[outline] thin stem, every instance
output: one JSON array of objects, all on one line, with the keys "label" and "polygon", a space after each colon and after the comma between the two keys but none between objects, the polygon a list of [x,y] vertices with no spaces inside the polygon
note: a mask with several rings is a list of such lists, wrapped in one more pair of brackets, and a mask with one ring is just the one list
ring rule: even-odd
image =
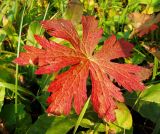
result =
[{"label": "thin stem", "polygon": [[[15,113],[17,113],[18,109],[17,107],[18,101],[17,97],[18,93],[17,95],[18,87],[18,75],[19,67],[17,63],[16,66],[16,72],[15,85]],[[25,8],[25,4],[22,12],[22,14],[21,19],[19,32],[18,41],[17,53],[17,57],[19,57],[20,49],[21,36],[22,30],[23,20]]]},{"label": "thin stem", "polygon": [[[50,3],[48,3],[45,13],[43,18],[43,22],[45,20],[47,15]],[[42,25],[40,28],[40,36],[42,33],[41,34],[42,31]]]},{"label": "thin stem", "polygon": [[138,96],[138,97],[135,102],[133,106],[132,107],[131,112],[133,110],[138,103],[141,97],[143,91],[139,93]]}]

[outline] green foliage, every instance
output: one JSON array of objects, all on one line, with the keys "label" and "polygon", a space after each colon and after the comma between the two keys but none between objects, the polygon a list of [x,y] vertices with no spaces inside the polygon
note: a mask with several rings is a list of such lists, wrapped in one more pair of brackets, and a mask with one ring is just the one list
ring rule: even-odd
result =
[{"label": "green foliage", "polygon": [[0,87],[0,111],[1,113],[1,109],[4,103],[5,92],[5,88],[4,87]]},{"label": "green foliage", "polygon": [[26,130],[27,130],[29,126],[27,126],[25,126],[29,124],[30,126],[31,120],[31,118],[29,114],[25,112],[24,107],[26,107],[22,104],[18,104],[18,110],[17,114],[14,113],[15,109],[14,104],[6,104],[3,108],[0,114],[0,118],[4,120],[5,122],[5,124],[8,130],[11,132],[15,129],[15,125],[16,127],[17,125],[16,130],[19,134],[21,129],[22,131],[20,132],[26,132]]},{"label": "green foliage", "polygon": [[[0,87],[8,88],[9,89],[14,92],[16,91],[14,91],[15,89],[15,85],[13,84],[8,83],[4,82],[0,82]],[[25,93],[29,95],[34,96],[33,93],[26,89],[19,86],[18,87],[18,91]]]},{"label": "green foliage", "polygon": [[154,129],[152,134],[156,134],[160,133],[160,119],[158,119],[158,122],[157,120],[156,125]]},{"label": "green foliage", "polygon": [[116,110],[116,114],[117,120],[113,123],[108,123],[108,125],[109,129],[113,131],[117,134],[125,133],[130,134],[132,134],[132,129],[131,131],[132,127],[132,118],[131,114],[129,110],[123,103],[119,103],[118,105],[118,109]]},{"label": "green foliage", "polygon": [[58,117],[52,116],[48,116],[45,114],[40,116],[39,116],[38,120],[31,126],[27,132],[27,134],[32,134],[36,133],[41,134],[47,133],[45,134],[64,134],[68,132],[74,125],[76,121],[77,117],[74,115],[73,115],[66,117],[62,116]]},{"label": "green foliage", "polygon": [[36,40],[34,38],[34,34],[41,34],[42,33],[42,29],[40,23],[35,21],[36,22],[31,22],[31,24],[29,26],[26,39],[26,41],[27,39],[26,44],[31,45],[32,45],[36,46],[37,44]]},{"label": "green foliage", "polygon": [[75,124],[77,118],[75,117],[77,116],[72,115],[67,117],[62,117],[56,118],[49,128],[48,129],[46,133],[47,134],[53,134],[51,133],[58,134],[67,133]]},{"label": "green foliage", "polygon": [[155,84],[157,85],[152,85],[150,86],[142,92],[134,92],[130,94],[127,93],[125,96],[126,96],[126,100],[127,104],[131,106],[132,108],[138,112],[144,117],[149,119],[154,122],[158,122],[156,121],[160,118],[158,118],[160,114],[160,100],[158,96],[159,96],[160,90],[160,84]]}]

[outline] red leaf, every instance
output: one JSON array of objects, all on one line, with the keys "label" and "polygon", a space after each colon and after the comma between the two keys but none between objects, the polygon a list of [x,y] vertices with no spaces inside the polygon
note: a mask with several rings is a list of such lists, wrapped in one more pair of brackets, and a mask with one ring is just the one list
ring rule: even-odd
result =
[{"label": "red leaf", "polygon": [[[43,27],[52,35],[58,37],[65,39],[72,43],[73,49],[56,43],[47,41],[44,37],[35,36],[36,41],[44,48],[40,49],[36,48],[27,46],[25,47],[26,51],[25,53],[21,53],[19,58],[16,59],[15,62],[21,65],[30,64],[30,60],[35,64],[37,64],[39,68],[35,73],[40,74],[51,73],[57,71],[67,66],[70,66],[70,69],[58,75],[54,81],[50,85],[48,91],[51,92],[51,96],[48,99],[49,106],[47,110],[48,113],[52,113],[57,115],[62,114],[66,115],[70,112],[73,100],[73,105],[75,110],[77,114],[79,114],[87,98],[86,82],[89,75],[91,77],[92,87],[91,100],[95,111],[98,113],[99,117],[103,118],[108,121],[115,121],[115,116],[114,109],[116,109],[116,101],[124,102],[124,99],[119,88],[111,82],[114,80],[129,91],[138,90],[143,90],[144,86],[141,81],[148,78],[150,74],[150,70],[135,65],[127,64],[120,64],[112,62],[111,60],[117,58],[130,56],[130,53],[133,47],[132,44],[122,39],[118,40],[113,34],[108,40],[105,41],[103,46],[101,50],[95,53],[94,50],[100,39],[102,34],[102,29],[98,29],[98,23],[94,17],[89,16],[82,18],[83,31],[83,35],[81,43],[73,26],[70,21],[62,20],[50,20],[42,22]],[[146,77],[142,76],[146,74]]]},{"label": "red leaf", "polygon": [[21,53],[20,54],[19,58],[16,58],[14,61],[14,62],[19,64],[20,65],[35,64],[39,63],[38,62],[38,59],[39,55],[44,55],[45,53],[45,51],[34,47],[32,46],[26,46],[28,45],[24,46],[24,49],[27,51],[24,53],[25,52]]},{"label": "red leaf", "polygon": [[80,61],[82,62],[78,64],[74,66],[73,66],[67,71],[61,74],[57,77],[55,81],[52,82],[48,90],[48,91],[53,93],[52,94],[48,99],[49,99],[49,103],[51,103],[48,109],[46,110],[50,113],[59,114],[63,113],[65,114],[69,114],[71,108],[72,98],[74,98],[74,106],[76,113],[80,113],[83,106],[87,98],[86,91],[86,82],[88,75],[88,68],[89,62],[87,61]]},{"label": "red leaf", "polygon": [[91,98],[92,100],[93,106],[95,110],[99,115],[99,116],[103,118],[104,116],[107,120],[111,120],[111,121],[115,120],[114,110],[116,107],[115,100],[122,102],[124,101],[124,99],[121,92],[120,93],[120,89],[113,84],[106,75],[106,74],[99,65],[93,62],[92,62],[90,66],[91,73],[92,87],[92,94]]},{"label": "red leaf", "polygon": [[117,42],[116,37],[117,36],[113,35],[107,39],[104,43],[104,45],[100,51],[95,54],[95,57],[98,58],[105,57],[102,59],[107,60],[111,60],[117,58],[123,57],[127,57],[130,56],[130,53],[133,47],[133,45],[131,43],[127,42],[122,39],[118,40]]},{"label": "red leaf", "polygon": [[95,48],[102,36],[101,36],[103,32],[103,30],[98,28],[98,23],[94,17],[88,16],[86,17],[82,17],[83,34],[83,36],[81,44],[81,50],[85,53],[89,55],[87,56],[91,56]]},{"label": "red leaf", "polygon": [[160,20],[160,14],[159,14],[155,17],[154,15],[150,15],[136,12],[135,13],[131,13],[129,16],[130,19],[132,20],[134,29],[135,29],[132,34],[132,35],[136,34],[140,37],[144,36],[146,34],[150,33],[150,32],[155,30],[159,27],[156,25]]},{"label": "red leaf", "polygon": [[[38,36],[39,35],[34,35],[34,37],[41,46],[45,49],[46,49],[53,46],[53,44],[50,44],[48,40],[46,38]],[[56,46],[56,43],[55,44]]]},{"label": "red leaf", "polygon": [[159,27],[155,24],[152,24],[148,25],[144,25],[136,30],[136,32],[137,32],[139,37],[141,37],[157,29]]},{"label": "red leaf", "polygon": [[70,22],[72,21],[60,19],[58,20],[50,20],[42,21],[41,23],[44,29],[45,28],[51,36],[53,36],[64,39],[68,41],[70,41],[70,42],[73,46],[73,47],[77,49],[79,48],[79,44],[80,42],[79,37],[72,23]]}]

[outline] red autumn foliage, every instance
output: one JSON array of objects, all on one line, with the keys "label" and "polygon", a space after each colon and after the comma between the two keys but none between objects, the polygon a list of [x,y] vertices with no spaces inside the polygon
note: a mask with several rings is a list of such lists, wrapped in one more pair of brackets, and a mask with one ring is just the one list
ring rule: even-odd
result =
[{"label": "red autumn foliage", "polygon": [[137,30],[139,32],[138,35],[140,37],[141,37],[157,29],[159,27],[155,24],[153,24],[149,26],[144,25]]},{"label": "red autumn foliage", "polygon": [[159,23],[160,21],[160,14],[157,15],[157,16],[145,14],[136,12],[129,14],[130,21],[131,19],[133,23],[133,26],[135,30],[132,34],[136,34],[140,37],[141,37],[157,29],[158,27],[157,23]]},{"label": "red autumn foliage", "polygon": [[93,105],[94,110],[98,113],[99,117],[103,118],[108,121],[115,121],[115,115],[114,111],[116,108],[116,101],[124,102],[124,99],[120,90],[120,88],[113,84],[111,80],[114,80],[129,91],[138,90],[143,90],[144,86],[141,81],[145,79],[150,75],[149,70],[139,66],[128,64],[120,64],[110,61],[113,59],[130,56],[130,53],[133,47],[133,45],[123,39],[117,40],[114,34],[108,39],[104,43],[102,49],[95,53],[95,48],[102,36],[103,30],[100,28],[98,28],[98,23],[96,19],[90,15],[86,17],[82,17],[83,34],[82,41],[78,36],[77,32],[72,24],[69,20],[62,20],[64,19],[42,21],[42,25],[49,34],[56,37],[64,39],[68,41],[72,44],[72,48],[67,47],[57,43],[49,41],[44,37],[41,37],[35,34],[35,38],[42,47],[41,49],[26,45],[25,48],[26,52],[20,53],[20,56],[13,61],[21,65],[33,64],[38,65],[39,68],[36,72],[36,74],[49,74],[58,71],[66,66],[70,66],[70,69],[58,75],[53,82],[52,81],[47,91],[51,92],[51,95],[48,99],[49,106],[46,112],[58,115],[63,114],[68,115],[71,109],[72,103],[77,114],[79,114],[87,98],[87,94],[86,83],[88,76],[90,76],[92,84],[91,100]]}]

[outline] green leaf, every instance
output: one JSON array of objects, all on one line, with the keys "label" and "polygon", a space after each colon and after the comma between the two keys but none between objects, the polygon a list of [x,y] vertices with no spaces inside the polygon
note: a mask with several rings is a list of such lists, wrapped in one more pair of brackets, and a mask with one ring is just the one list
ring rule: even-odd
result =
[{"label": "green leaf", "polygon": [[118,103],[118,109],[115,110],[116,114],[117,121],[116,119],[115,124],[121,127],[122,128],[127,129],[131,129],[132,125],[132,117],[130,112],[126,105],[123,103]]},{"label": "green leaf", "polygon": [[159,12],[160,11],[159,4],[160,6],[160,1],[158,0],[130,0],[128,1],[129,5],[136,4],[142,4],[147,5],[145,10],[142,12],[149,14],[153,14],[155,12]]},{"label": "green leaf", "polygon": [[129,34],[131,33],[128,32],[118,32],[116,36],[118,39],[123,38],[127,40],[129,38]]},{"label": "green leaf", "polygon": [[59,117],[55,117],[55,120],[54,121],[48,129],[46,133],[47,134],[66,134],[70,129],[74,127],[75,123],[76,123],[77,117],[76,115],[72,115],[65,117],[63,116]]},{"label": "green leaf", "polygon": [[140,64],[144,61],[145,57],[142,55],[136,52],[133,54],[132,61],[132,63],[135,64]]},{"label": "green leaf", "polygon": [[76,115],[71,115],[66,117],[64,116],[47,116],[47,114],[42,114],[44,115],[39,116],[38,120],[30,127],[26,134],[66,134],[74,125],[76,121],[77,117]]},{"label": "green leaf", "polygon": [[[4,87],[9,89],[13,92],[15,92],[15,85],[13,84],[8,83],[4,82],[0,82],[0,87]],[[26,89],[19,86],[18,87],[18,91],[20,91],[27,94],[32,96],[35,97],[33,93],[27,90]],[[19,94],[18,93],[18,95],[19,95]]]},{"label": "green leaf", "polygon": [[25,117],[17,122],[15,132],[15,134],[25,134],[31,125],[32,124],[32,120],[30,115],[26,113]]},{"label": "green leaf", "polygon": [[[12,23],[10,22],[8,18],[4,18],[3,21],[3,26],[4,24],[3,29],[4,30],[9,40],[9,44],[10,42],[13,46],[14,47],[16,48],[17,47],[18,39],[18,33],[17,35],[16,30]],[[24,44],[22,40],[19,41],[21,42],[19,43]]]},{"label": "green leaf", "polygon": [[155,122],[159,119],[160,113],[160,96],[159,98],[160,90],[160,84],[155,84],[157,85],[152,85],[148,87],[142,92],[141,93],[139,92],[134,92],[130,94],[129,93],[125,94],[126,102],[126,103],[132,107],[144,117],[151,120],[151,121]]},{"label": "green leaf", "polygon": [[53,116],[47,116],[46,114],[42,114],[44,115],[39,116],[38,120],[30,127],[26,133],[27,134],[45,134],[47,130],[50,126],[54,120],[56,118]]},{"label": "green leaf", "polygon": [[91,121],[96,123],[97,122],[101,122],[102,121],[101,118],[100,119],[95,111],[93,111],[93,108],[90,102],[89,105],[85,114],[84,117],[85,118],[89,119]]},{"label": "green leaf", "polygon": [[13,82],[14,82],[14,75],[15,71],[12,69],[5,67],[7,66],[0,65],[0,70],[1,74],[0,77],[0,81]]},{"label": "green leaf", "polygon": [[[16,125],[17,121],[22,120],[24,117],[25,119],[26,113],[24,109],[24,105],[22,104],[18,104],[17,107],[18,105],[18,110],[16,115],[15,112],[15,108],[14,104],[5,104],[2,109],[1,113],[0,114],[0,119],[1,117],[4,121],[7,128],[9,128],[9,130],[15,129],[14,128],[15,126],[13,125]],[[29,116],[28,117],[29,119]]]},{"label": "green leaf", "polygon": [[146,9],[142,12],[149,14],[153,14],[155,12],[159,12],[160,11],[159,4],[160,6],[160,1],[158,0],[140,0],[141,5],[142,4],[146,4],[147,5]]},{"label": "green leaf", "polygon": [[0,113],[4,102],[5,92],[5,88],[4,87],[0,87]]},{"label": "green leaf", "polygon": [[146,53],[144,52],[144,48],[142,46],[138,45],[136,45],[133,49],[134,51],[132,55],[133,55],[131,60],[133,61],[130,61],[134,64],[141,64],[144,60],[148,60],[147,56],[146,58]]},{"label": "green leaf", "polygon": [[50,94],[49,92],[44,91],[40,93],[42,94],[41,95],[36,97],[36,98],[39,102],[44,110],[45,111],[48,105],[47,105],[46,101]]},{"label": "green leaf", "polygon": [[44,31],[45,30],[42,30],[40,23],[35,21],[36,22],[32,22],[29,26],[29,28],[27,34],[27,40],[26,44],[29,45],[31,45],[36,46],[37,44],[36,40],[34,38],[35,33],[36,34],[40,35],[38,34],[42,34],[40,33]]},{"label": "green leaf", "polygon": [[110,130],[113,130],[116,134],[120,134],[124,132],[128,133],[126,134],[130,134],[132,133],[131,128],[132,130],[132,117],[130,112],[126,105],[123,103],[117,103],[118,109],[115,110],[116,114],[116,121],[112,123],[108,123],[109,125]]},{"label": "green leaf", "polygon": [[106,132],[106,125],[105,125],[102,123],[95,123],[94,129],[94,133],[102,132]]},{"label": "green leaf", "polygon": [[154,5],[159,3],[159,0],[139,0],[139,1],[141,4]]},{"label": "green leaf", "polygon": [[4,42],[5,36],[6,38],[6,33],[4,29],[0,29],[0,45],[3,40]]},{"label": "green leaf", "polygon": [[57,74],[58,73],[54,73],[49,75],[47,74],[42,76],[42,77],[38,82],[38,83],[40,86],[40,87],[43,91],[47,91],[49,83],[53,80],[54,80]]},{"label": "green leaf", "polygon": [[160,119],[158,119],[158,122],[157,120],[156,125],[152,133],[153,134],[160,134]]},{"label": "green leaf", "polygon": [[88,128],[92,128],[90,127],[94,126],[94,123],[88,119],[84,118],[83,118],[80,124],[81,127]]}]

